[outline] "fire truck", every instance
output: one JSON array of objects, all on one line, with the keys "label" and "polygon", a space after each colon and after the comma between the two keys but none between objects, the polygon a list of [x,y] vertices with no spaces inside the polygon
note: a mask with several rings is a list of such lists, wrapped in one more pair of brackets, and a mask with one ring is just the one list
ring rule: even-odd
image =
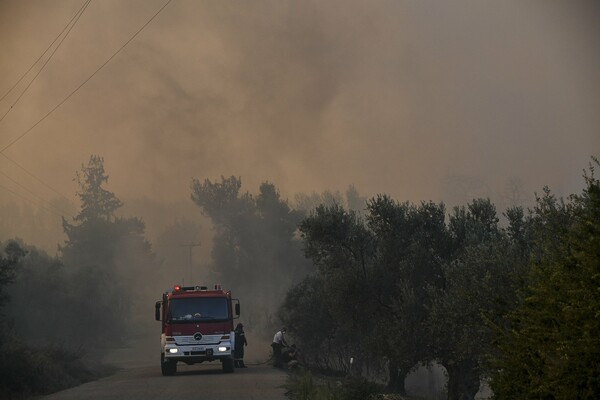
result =
[{"label": "fire truck", "polygon": [[231,292],[222,290],[220,285],[215,285],[213,290],[209,290],[207,286],[182,286],[176,285],[173,289],[163,293],[162,300],[155,303],[155,317],[157,321],[161,321],[162,328],[161,341],[161,371],[164,376],[174,375],[177,370],[177,362],[183,362],[189,365],[205,362],[218,361],[222,362],[222,371],[228,373],[234,372],[234,358],[235,336],[233,330],[233,319],[239,318],[240,312],[239,299],[231,299]]}]

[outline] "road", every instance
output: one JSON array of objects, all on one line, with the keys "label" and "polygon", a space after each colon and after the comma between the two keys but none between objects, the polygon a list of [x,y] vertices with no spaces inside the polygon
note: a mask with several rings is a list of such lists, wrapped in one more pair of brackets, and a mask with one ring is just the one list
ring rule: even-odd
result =
[{"label": "road", "polygon": [[245,369],[238,369],[232,374],[223,374],[220,363],[208,363],[194,366],[178,365],[178,374],[170,377],[162,377],[158,365],[124,369],[112,376],[47,396],[42,399],[51,400],[75,400],[156,399],[162,400],[172,398],[198,399],[203,398],[214,400],[285,400],[285,391],[282,387],[286,379],[286,374],[269,366],[251,366]]},{"label": "road", "polygon": [[[168,377],[162,377],[156,349],[156,338],[153,338],[151,344],[141,344],[131,348],[116,350],[109,355],[106,361],[120,368],[117,374],[40,398],[46,400],[100,400],[139,399],[149,400],[156,399],[163,400],[173,398],[196,399],[204,398],[214,400],[286,400],[284,386],[287,374],[266,364],[252,365],[245,369],[236,369],[234,373],[223,374],[220,362],[205,363],[189,366],[179,362],[177,375]],[[256,357],[256,363],[261,357],[264,361],[265,355],[259,353]],[[252,352],[246,363],[253,363]]]}]

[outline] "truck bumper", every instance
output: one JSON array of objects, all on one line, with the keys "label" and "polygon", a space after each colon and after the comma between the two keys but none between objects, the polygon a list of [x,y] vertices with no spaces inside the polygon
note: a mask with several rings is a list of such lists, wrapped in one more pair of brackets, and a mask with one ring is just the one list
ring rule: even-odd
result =
[{"label": "truck bumper", "polygon": [[233,357],[233,342],[230,340],[221,340],[220,334],[217,338],[206,337],[202,340],[195,343],[190,343],[194,338],[177,336],[171,338],[163,338],[162,343],[162,350],[165,362],[174,361],[181,361],[190,364],[225,359]]}]

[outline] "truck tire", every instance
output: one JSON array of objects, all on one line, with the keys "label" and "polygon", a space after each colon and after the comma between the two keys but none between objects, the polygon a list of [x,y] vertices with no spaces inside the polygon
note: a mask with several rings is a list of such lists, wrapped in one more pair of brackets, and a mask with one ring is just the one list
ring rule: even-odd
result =
[{"label": "truck tire", "polygon": [[164,358],[164,354],[161,353],[161,371],[163,376],[171,376],[176,374],[177,368],[176,362],[172,361],[165,361]]},{"label": "truck tire", "polygon": [[226,358],[222,359],[222,369],[224,373],[230,373],[234,372],[234,362],[233,358]]}]

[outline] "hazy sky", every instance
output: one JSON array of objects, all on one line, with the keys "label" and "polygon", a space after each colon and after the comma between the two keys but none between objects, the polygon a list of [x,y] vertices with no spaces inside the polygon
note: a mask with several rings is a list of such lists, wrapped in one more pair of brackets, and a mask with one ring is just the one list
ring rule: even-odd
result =
[{"label": "hazy sky", "polygon": [[[398,200],[441,200],[444,177],[458,175],[481,179],[498,193],[512,176],[521,180],[528,194],[546,185],[567,194],[581,188],[581,174],[592,154],[600,155],[600,7],[598,2],[566,1],[218,1],[173,0],[134,40],[63,105],[3,153],[70,198],[75,193],[74,173],[93,154],[104,156],[112,190],[121,198],[148,197],[160,200],[188,200],[191,179],[241,175],[245,189],[255,193],[261,181],[272,181],[290,200],[297,191],[343,190],[352,183],[364,194],[388,193]],[[22,134],[92,74],[162,6],[166,0],[93,0],[41,74],[0,124],[0,149]],[[0,0],[0,96],[4,95],[54,39],[85,1]],[[6,174],[45,198],[54,195],[0,156],[0,185],[25,194]],[[22,84],[0,103],[0,116],[4,114],[26,84]],[[13,195],[0,188],[0,197],[9,198]]]}]

